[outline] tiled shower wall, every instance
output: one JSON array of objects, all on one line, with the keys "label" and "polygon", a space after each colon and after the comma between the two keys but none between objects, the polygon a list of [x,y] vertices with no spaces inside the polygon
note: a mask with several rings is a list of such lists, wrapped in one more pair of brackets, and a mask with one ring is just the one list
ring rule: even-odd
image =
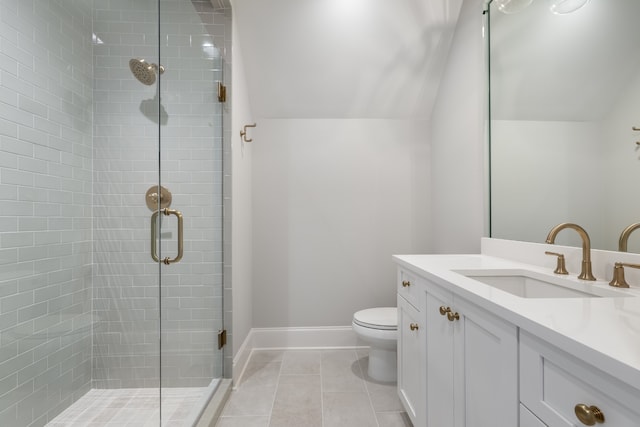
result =
[{"label": "tiled shower wall", "polygon": [[[230,106],[215,104],[213,87],[223,65],[229,71],[230,39],[230,10],[213,10],[209,1],[163,1],[163,63],[168,69],[161,82],[165,117],[154,121],[153,108],[156,87],[146,87],[132,78],[127,65],[129,57],[157,58],[157,0],[0,0],[0,271],[0,426],[43,425],[93,386],[106,387],[158,385],[158,264],[148,262],[150,211],[144,207],[144,191],[157,181],[159,133],[163,140],[163,183],[174,192],[173,207],[185,213],[186,254],[182,263],[163,268],[163,294],[168,299],[162,304],[164,386],[199,385],[209,382],[221,361],[212,357],[214,337],[222,319],[219,308],[222,261],[221,246],[206,239],[221,236],[221,136],[229,137]],[[175,251],[175,223],[167,220],[166,251]],[[221,50],[202,44],[210,41]],[[220,128],[222,107],[226,113]]]},{"label": "tiled shower wall", "polygon": [[0,172],[0,426],[41,426],[89,389],[91,382],[91,240],[92,87],[91,0],[0,0]]},{"label": "tiled shower wall", "polygon": [[[94,337],[94,379],[96,387],[146,387],[159,385],[159,338],[162,343],[162,385],[166,387],[205,386],[221,373],[222,360],[217,349],[217,330],[222,327],[222,281],[223,277],[222,212],[223,144],[222,106],[217,99],[217,81],[223,80],[223,59],[228,17],[223,13],[214,11],[209,1],[161,0],[160,38],[156,29],[158,18],[156,0],[113,0],[95,3],[94,30],[96,35],[94,113],[95,126],[94,161],[95,252],[94,315],[98,322]],[[145,205],[145,192],[158,180],[158,156],[157,141],[161,137],[161,182],[173,195],[171,207],[184,215],[184,257],[178,264],[159,265],[151,260],[149,244],[152,211]],[[130,58],[142,58],[158,64],[158,38],[160,42],[160,62],[165,68],[158,85],[145,86],[132,76],[128,64]],[[174,216],[162,218],[162,258],[175,256],[177,249],[176,221]],[[158,268],[162,270],[161,286],[162,300],[158,300]],[[158,335],[158,310],[161,310],[162,336]],[[158,86],[162,105],[157,109]]]}]

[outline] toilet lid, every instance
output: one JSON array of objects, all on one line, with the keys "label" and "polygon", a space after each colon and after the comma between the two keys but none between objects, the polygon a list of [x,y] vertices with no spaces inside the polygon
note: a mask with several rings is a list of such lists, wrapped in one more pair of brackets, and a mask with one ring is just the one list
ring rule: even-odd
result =
[{"label": "toilet lid", "polygon": [[354,323],[364,327],[367,327],[375,329],[388,330],[397,330],[397,307],[382,307],[380,308],[372,308],[359,311],[354,314],[353,319]]}]

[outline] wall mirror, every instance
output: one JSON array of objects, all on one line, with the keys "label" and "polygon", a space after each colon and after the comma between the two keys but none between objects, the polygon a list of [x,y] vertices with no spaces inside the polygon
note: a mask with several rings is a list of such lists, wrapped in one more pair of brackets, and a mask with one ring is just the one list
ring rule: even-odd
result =
[{"label": "wall mirror", "polygon": [[[491,237],[543,243],[552,226],[562,222],[574,222],[584,227],[590,235],[593,249],[617,250],[620,232],[630,224],[640,222],[640,131],[633,130],[640,127],[640,0],[590,0],[573,13],[555,14],[551,11],[552,0],[494,0],[489,4],[490,152]],[[559,244],[580,246],[576,232],[563,231],[555,242]],[[640,229],[629,238],[629,252],[640,252]],[[505,3],[519,4],[518,10],[498,10]]]}]

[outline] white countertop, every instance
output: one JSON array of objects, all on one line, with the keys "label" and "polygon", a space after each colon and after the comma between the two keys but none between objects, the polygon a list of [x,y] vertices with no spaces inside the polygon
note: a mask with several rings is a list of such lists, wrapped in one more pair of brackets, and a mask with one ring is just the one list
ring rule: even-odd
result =
[{"label": "white countertop", "polygon": [[[469,301],[560,348],[635,388],[640,389],[640,288],[619,289],[631,297],[557,298],[522,298],[459,274],[454,270],[515,269],[527,270],[553,277],[553,269],[509,260],[488,255],[395,255],[394,259],[399,265],[447,289]],[[577,286],[585,285],[605,289],[612,289],[605,280],[586,282],[578,279],[572,274],[563,278],[575,282]]]}]

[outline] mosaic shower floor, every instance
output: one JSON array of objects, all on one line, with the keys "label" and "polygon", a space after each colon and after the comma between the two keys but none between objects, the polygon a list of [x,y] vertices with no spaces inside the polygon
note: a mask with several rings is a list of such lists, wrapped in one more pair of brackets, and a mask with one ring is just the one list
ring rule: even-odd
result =
[{"label": "mosaic shower floor", "polygon": [[[46,427],[158,427],[160,414],[158,398],[159,389],[144,388],[142,389],[93,389],[47,424]],[[162,390],[162,427],[190,427],[190,423],[193,418],[192,412],[197,410],[197,406],[201,403],[207,388],[171,388]]]}]

